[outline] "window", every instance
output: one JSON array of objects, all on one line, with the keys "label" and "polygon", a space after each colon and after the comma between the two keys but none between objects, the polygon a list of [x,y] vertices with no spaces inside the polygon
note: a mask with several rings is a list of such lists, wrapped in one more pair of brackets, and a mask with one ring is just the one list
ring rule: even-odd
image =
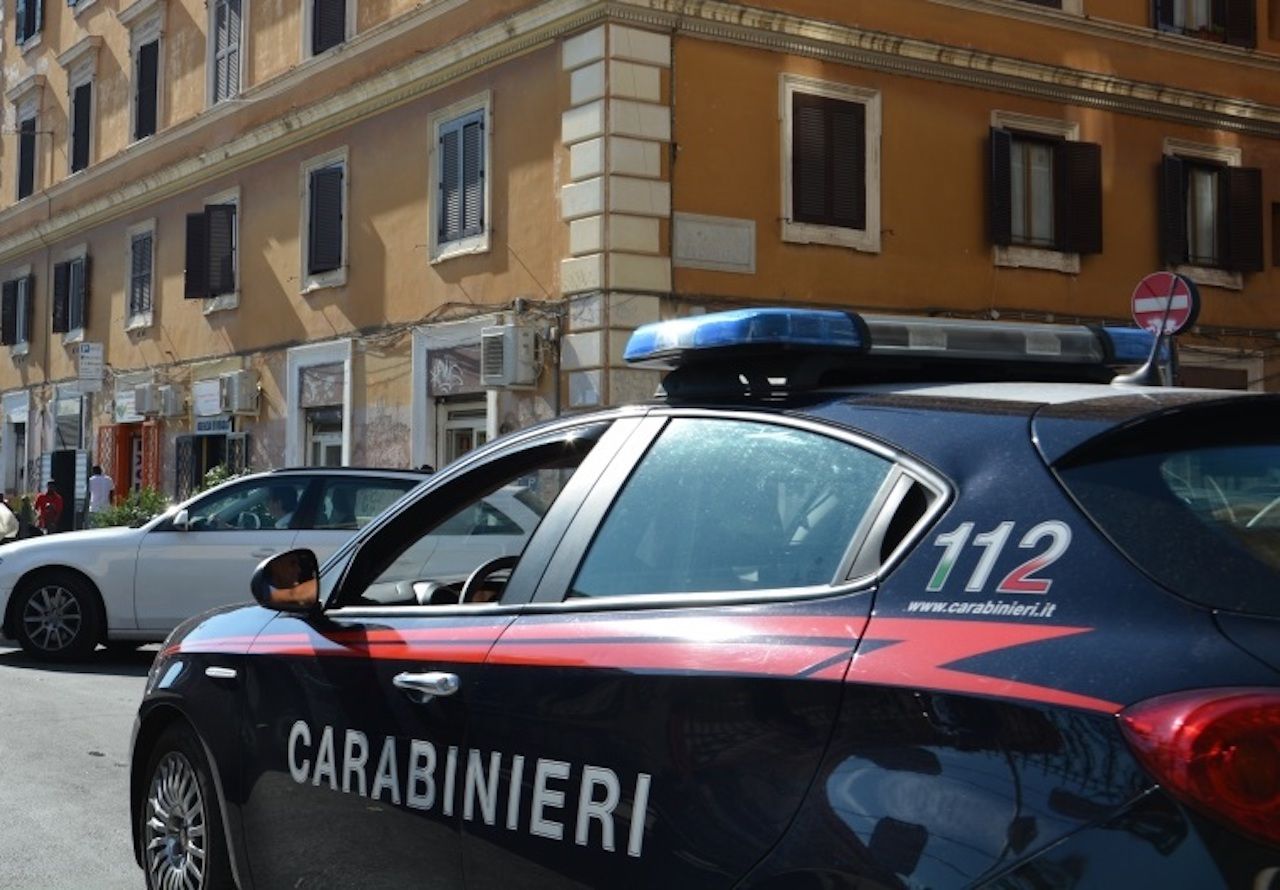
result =
[{"label": "window", "polygon": [[989,138],[988,215],[990,241],[997,247],[997,265],[1022,265],[1078,272],[1078,257],[1047,256],[1046,252],[1073,255],[1097,253],[1102,250],[1102,197],[1101,146],[1076,140],[1077,127],[1070,123],[995,112]]},{"label": "window", "polygon": [[[460,478],[406,508],[358,552],[347,573],[341,604],[437,605],[459,603],[465,581],[475,569],[503,556],[510,560],[505,569],[510,569],[608,425],[599,425],[563,434]],[[489,602],[501,597],[502,582],[500,578],[473,592],[472,602]]]},{"label": "window", "polygon": [[325,481],[325,488],[318,505],[314,527],[320,529],[356,530],[363,527],[418,483],[411,479],[400,480],[351,478],[330,478]]},{"label": "window", "polygon": [[304,292],[327,286],[338,286],[346,283],[346,232],[347,156],[345,148],[304,163],[302,170],[303,213],[302,226],[302,288]]},{"label": "window", "polygon": [[150,326],[153,316],[154,296],[153,292],[155,224],[153,220],[130,228],[128,235],[128,278],[126,288],[128,299],[128,312],[125,326],[131,330]]},{"label": "window", "polygon": [[791,242],[836,244],[874,252],[880,249],[879,171],[880,96],[873,91],[786,75],[782,77],[783,239]]},{"label": "window", "polygon": [[52,332],[65,334],[64,342],[70,342],[83,336],[88,316],[89,276],[90,262],[89,257],[83,253],[65,262],[56,263],[53,268],[53,283]]},{"label": "window", "polygon": [[232,192],[210,199],[201,212],[186,215],[186,266],[184,280],[184,297],[190,299],[229,298],[225,306],[217,304],[209,308],[230,308],[236,304],[238,272],[238,231],[237,227],[238,193]]},{"label": "window", "polygon": [[18,169],[16,198],[20,200],[29,196],[34,192],[36,173],[36,117],[32,115],[21,118],[18,130]]},{"label": "window", "polygon": [[435,134],[432,165],[433,191],[437,198],[431,233],[432,257],[436,261],[451,256],[488,250],[489,191],[486,171],[489,152],[488,125],[489,101],[487,95],[453,106],[432,116],[432,129]]},{"label": "window", "polygon": [[15,277],[5,281],[0,289],[0,344],[11,346],[15,354],[25,354],[31,338],[32,305],[34,288],[34,277],[27,270]]},{"label": "window", "polygon": [[573,583],[569,596],[604,597],[645,594],[756,590],[830,585],[838,581],[856,533],[893,467],[889,460],[840,441],[805,431],[753,422],[681,418],[673,419],[625,485],[597,533]]},{"label": "window", "polygon": [[335,46],[344,42],[348,36],[348,0],[310,0],[310,55],[318,55]]},{"label": "window", "polygon": [[211,105],[239,95],[240,89],[241,61],[242,0],[212,0],[210,5],[209,54],[211,61],[209,76],[209,92]]},{"label": "window", "polygon": [[343,443],[343,414],[341,405],[336,406],[305,408],[306,433],[308,445],[308,458],[306,462],[307,466],[336,467],[342,465]]},{"label": "window", "polygon": [[[1262,271],[1263,266],[1262,177],[1261,169],[1240,167],[1238,150],[1170,142],[1160,167],[1160,245],[1162,258],[1168,266],[1242,273]],[[1211,280],[1202,283],[1222,283]]]},{"label": "window", "polygon": [[93,151],[95,104],[95,82],[97,55],[103,41],[100,36],[90,35],[79,40],[58,56],[57,60],[67,73],[68,93],[68,173],[74,173],[84,169],[91,163]]},{"label": "window", "polygon": [[205,498],[188,508],[188,528],[193,531],[223,531],[295,528],[294,516],[311,477],[291,476],[286,478],[276,477],[236,486]]},{"label": "window", "polygon": [[43,18],[43,9],[42,0],[15,0],[15,42],[20,45],[24,45],[38,37],[42,28]]},{"label": "window", "polygon": [[1280,266],[1280,202],[1274,202],[1271,204],[1272,260],[1273,266]]},{"label": "window", "polygon": [[1156,27],[1161,30],[1170,31],[1246,47],[1253,47],[1256,43],[1256,0],[1155,0]]},{"label": "window", "polygon": [[77,172],[86,168],[90,161],[92,129],[93,86],[91,80],[73,87],[71,95],[71,123],[69,160],[71,172]]},{"label": "window", "polygon": [[159,38],[139,45],[134,55],[134,116],[133,139],[139,140],[152,135],[157,131],[159,96]]}]

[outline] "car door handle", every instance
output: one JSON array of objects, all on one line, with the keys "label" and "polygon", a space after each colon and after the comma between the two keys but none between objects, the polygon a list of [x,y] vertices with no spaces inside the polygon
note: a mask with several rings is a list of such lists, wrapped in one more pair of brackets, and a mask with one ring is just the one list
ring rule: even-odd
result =
[{"label": "car door handle", "polygon": [[251,552],[251,557],[262,559],[272,555],[277,551],[273,548],[261,548]]},{"label": "car door handle", "polygon": [[447,696],[456,693],[460,687],[460,680],[456,674],[441,672],[412,673],[404,672],[393,677],[393,685],[402,691],[415,703],[425,704],[437,696]]}]

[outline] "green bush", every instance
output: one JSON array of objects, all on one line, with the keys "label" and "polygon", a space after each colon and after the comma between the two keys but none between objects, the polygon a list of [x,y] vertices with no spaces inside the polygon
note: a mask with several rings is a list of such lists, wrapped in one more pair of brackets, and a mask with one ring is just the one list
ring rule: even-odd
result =
[{"label": "green bush", "polygon": [[140,488],[132,491],[122,500],[106,509],[90,516],[90,524],[94,527],[126,526],[137,527],[168,509],[170,505],[168,498],[159,491],[151,488]]}]

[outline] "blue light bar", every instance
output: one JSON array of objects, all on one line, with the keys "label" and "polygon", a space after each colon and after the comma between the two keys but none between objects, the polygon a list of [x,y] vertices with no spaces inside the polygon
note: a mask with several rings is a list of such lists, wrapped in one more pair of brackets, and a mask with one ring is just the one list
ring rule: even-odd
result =
[{"label": "blue light bar", "polygon": [[[1132,327],[1105,326],[1101,330],[1102,336],[1108,341],[1111,355],[1117,365],[1140,365],[1146,362],[1151,352],[1155,335],[1148,330]],[[1166,361],[1169,356],[1169,343],[1167,339],[1161,346],[1158,361]]]},{"label": "blue light bar", "polygon": [[828,352],[862,353],[866,350],[866,342],[856,316],[851,313],[828,310],[771,308],[752,308],[688,317],[644,325],[633,332],[624,352],[624,360],[630,363],[658,364],[667,367],[724,349],[759,351],[766,348],[787,351],[798,349]]}]

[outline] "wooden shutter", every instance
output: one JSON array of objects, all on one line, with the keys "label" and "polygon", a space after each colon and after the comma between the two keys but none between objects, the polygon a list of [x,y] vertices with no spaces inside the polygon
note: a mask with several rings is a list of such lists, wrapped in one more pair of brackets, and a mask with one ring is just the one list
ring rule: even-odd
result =
[{"label": "wooden shutter", "polygon": [[1256,46],[1256,0],[1225,0],[1225,39],[1228,44],[1251,48]]},{"label": "wooden shutter", "polygon": [[462,162],[461,167],[461,201],[460,216],[461,235],[465,237],[482,233],[484,226],[484,156],[483,117],[478,117],[464,124],[461,131]]},{"label": "wooden shutter", "polygon": [[865,228],[866,212],[865,187],[866,165],[865,110],[864,104],[795,92],[792,98],[792,197],[791,218],[795,221],[857,229]]},{"label": "wooden shutter", "polygon": [[215,0],[214,21],[214,102],[221,101],[239,93],[239,83],[241,19],[241,0]]},{"label": "wooden shutter", "polygon": [[35,118],[27,118],[20,123],[18,174],[18,187],[17,196],[19,200],[33,194],[35,177],[36,122]]},{"label": "wooden shutter", "polygon": [[28,275],[19,280],[18,299],[22,305],[24,310],[22,314],[22,327],[18,334],[21,342],[31,343],[34,309],[34,285],[35,279],[34,275]]},{"label": "wooden shutter", "polygon": [[74,88],[72,101],[73,107],[71,166],[72,173],[84,169],[89,165],[91,137],[92,83],[84,83]]},{"label": "wooden shutter", "polygon": [[204,299],[209,295],[208,274],[207,269],[206,220],[204,212],[186,215],[186,262],[184,278],[184,299]]},{"label": "wooden shutter", "polygon": [[70,262],[54,264],[53,274],[52,332],[57,333],[65,333],[69,331]]},{"label": "wooden shutter", "polygon": [[1185,166],[1181,158],[1166,156],[1162,159],[1159,170],[1159,251],[1161,262],[1170,266],[1178,265],[1186,261],[1188,253],[1188,239],[1186,213],[1186,179]]},{"label": "wooden shutter", "polygon": [[0,345],[12,345],[18,342],[17,333],[17,319],[18,279],[4,281],[0,289]]},{"label": "wooden shutter", "polygon": [[1226,213],[1226,266],[1234,270],[1248,273],[1263,271],[1262,173],[1259,168],[1233,167],[1225,169]]},{"label": "wooden shutter", "polygon": [[446,127],[441,130],[439,141],[440,165],[440,192],[438,234],[438,241],[445,242],[457,239],[461,233],[460,156],[461,131],[459,127]]},{"label": "wooden shutter", "polygon": [[317,55],[343,42],[345,38],[346,0],[312,0],[313,4],[312,38],[312,54]]},{"label": "wooden shutter", "polygon": [[130,315],[145,313],[152,309],[152,235],[148,232],[135,235],[131,240],[131,258],[129,308]]},{"label": "wooden shutter", "polygon": [[1054,246],[1063,251],[1084,254],[1098,253],[1102,252],[1102,192],[1101,147],[1094,143],[1063,141],[1055,145],[1055,229],[1058,243]]},{"label": "wooden shutter", "polygon": [[234,262],[236,205],[231,204],[205,206],[207,248],[206,261],[208,296],[234,292],[236,287]]},{"label": "wooden shutter", "polygon": [[240,73],[241,11],[241,0],[227,0],[227,43],[225,56],[226,60],[226,80],[227,92],[224,97],[238,95],[240,88],[239,77]]},{"label": "wooden shutter", "polygon": [[138,49],[136,108],[134,138],[141,139],[154,134],[157,128],[158,108],[158,83],[159,43],[157,39],[143,45]]},{"label": "wooden shutter", "polygon": [[340,165],[312,171],[310,175],[310,215],[308,239],[308,274],[316,274],[338,269],[342,263],[343,229],[342,198],[343,169]]},{"label": "wooden shutter", "polygon": [[999,128],[991,128],[989,133],[988,156],[988,232],[991,243],[998,246],[1008,246],[1012,244],[1012,177],[1011,173],[1012,133]]},{"label": "wooden shutter", "polygon": [[72,276],[72,282],[75,287],[71,295],[73,308],[77,301],[79,305],[79,317],[75,318],[76,312],[69,313],[69,322],[73,328],[78,326],[88,329],[89,321],[89,305],[91,289],[91,257],[87,255],[78,261],[80,268],[80,275],[78,281]]}]

